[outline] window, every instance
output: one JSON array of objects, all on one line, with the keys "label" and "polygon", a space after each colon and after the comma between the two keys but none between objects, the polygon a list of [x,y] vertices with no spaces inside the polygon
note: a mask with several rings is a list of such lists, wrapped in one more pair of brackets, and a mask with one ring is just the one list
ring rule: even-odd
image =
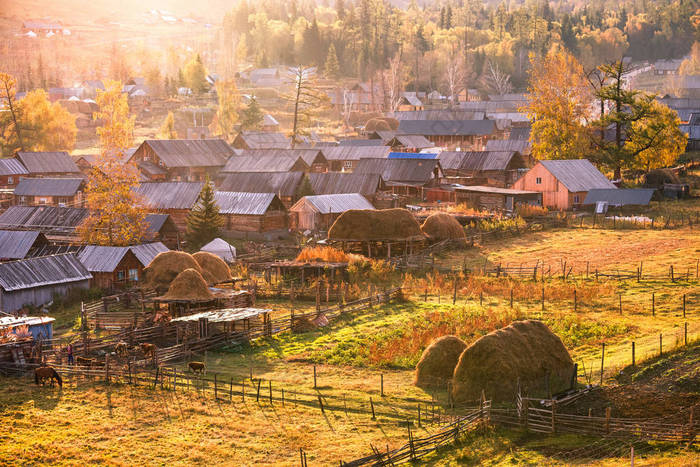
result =
[{"label": "window", "polygon": [[578,204],[580,202],[579,199],[579,195],[574,195],[573,200],[574,203]]},{"label": "window", "polygon": [[536,184],[540,184],[542,183],[542,179],[541,177],[537,177],[536,180]]},{"label": "window", "polygon": [[343,168],[348,169],[352,169],[353,163],[352,161],[344,161],[343,164]]},{"label": "window", "polygon": [[129,269],[128,272],[129,280],[134,282],[138,281],[138,269]]},{"label": "window", "polygon": [[8,176],[7,180],[7,184],[10,185],[12,185],[14,181],[12,176]]},{"label": "window", "polygon": [[125,278],[125,271],[123,270],[118,270],[117,273],[117,280],[119,281],[123,281]]}]

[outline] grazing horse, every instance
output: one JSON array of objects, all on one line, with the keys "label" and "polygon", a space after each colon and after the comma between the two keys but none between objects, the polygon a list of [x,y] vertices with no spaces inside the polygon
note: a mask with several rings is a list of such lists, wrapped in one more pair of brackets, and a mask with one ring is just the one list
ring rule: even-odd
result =
[{"label": "grazing horse", "polygon": [[198,373],[202,374],[206,367],[204,362],[191,361],[188,365],[190,369],[193,373]]},{"label": "grazing horse", "polygon": [[51,387],[53,387],[54,381],[55,379],[59,386],[62,387],[62,379],[53,367],[43,366],[35,369],[35,382],[38,386],[40,383],[43,385],[47,379],[50,380]]},{"label": "grazing horse", "polygon": [[128,349],[128,345],[126,342],[120,341],[115,347],[115,351],[118,356],[122,358],[126,358],[129,354]]},{"label": "grazing horse", "polygon": [[156,347],[154,344],[146,343],[141,343],[140,347],[144,355],[144,357],[149,357],[154,358],[155,356]]}]

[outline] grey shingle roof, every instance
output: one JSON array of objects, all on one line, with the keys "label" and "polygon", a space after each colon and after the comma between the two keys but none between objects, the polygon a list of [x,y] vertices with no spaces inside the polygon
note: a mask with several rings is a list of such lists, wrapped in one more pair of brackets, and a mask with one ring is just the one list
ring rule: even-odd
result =
[{"label": "grey shingle roof", "polygon": [[277,149],[275,148],[285,149],[290,147],[290,141],[283,133],[259,132],[243,131],[235,138],[243,143],[251,149]]},{"label": "grey shingle roof", "polygon": [[230,158],[222,170],[222,173],[251,172],[288,172],[296,169],[301,171],[308,170],[309,166],[300,158],[269,155],[253,156],[243,156],[235,156]]},{"label": "grey shingle roof", "polygon": [[448,110],[450,109],[431,109],[429,110],[407,111],[398,111],[393,114],[394,118],[400,120],[482,120],[484,117],[484,113],[476,111],[456,109]]},{"label": "grey shingle roof", "polygon": [[314,163],[326,163],[327,161],[321,149],[309,148],[297,148],[293,149],[261,149],[243,150],[238,156],[267,157],[284,157],[296,159],[301,158],[309,167]]},{"label": "grey shingle roof", "polygon": [[117,246],[109,246],[87,245],[78,253],[78,258],[88,271],[93,272],[113,272],[122,260],[129,250],[134,254],[144,267],[148,266],[152,260],[158,253],[169,250],[166,246],[159,242],[132,246],[115,247]]},{"label": "grey shingle roof", "polygon": [[270,193],[274,193],[284,197],[293,197],[304,175],[302,172],[258,172],[256,173],[244,172],[228,174],[222,181],[219,186],[220,191],[230,191],[256,193],[259,192]]},{"label": "grey shingle roof", "polygon": [[575,160],[547,160],[539,162],[571,192],[579,192],[588,191],[592,189],[616,189],[615,185],[602,174],[591,162],[586,159],[579,159]]},{"label": "grey shingle roof", "polygon": [[349,139],[345,140],[340,140],[337,147],[352,147],[350,146],[361,147],[384,146],[384,142],[380,139]]},{"label": "grey shingle roof", "polygon": [[366,196],[371,196],[376,194],[380,187],[381,181],[380,175],[368,173],[365,174],[349,173],[327,172],[325,173],[310,173],[308,176],[314,193],[318,195],[326,194],[349,193],[359,193]]},{"label": "grey shingle roof", "polygon": [[522,154],[529,154],[531,150],[531,145],[529,140],[524,140],[511,139],[507,140],[491,140],[487,141],[485,149],[488,151],[516,151]]},{"label": "grey shingle roof", "polygon": [[11,176],[14,175],[25,175],[29,173],[20,161],[14,158],[0,158],[0,175],[4,176],[7,175]]},{"label": "grey shingle roof", "polygon": [[233,153],[233,148],[221,139],[193,139],[191,140],[181,139],[179,140],[145,140],[141,146],[149,146],[163,162],[168,168],[181,167],[222,167]]},{"label": "grey shingle roof", "polygon": [[399,132],[405,134],[429,136],[472,136],[489,135],[494,133],[496,129],[496,125],[494,121],[488,120],[400,120]]},{"label": "grey shingle roof", "polygon": [[327,148],[323,148],[323,153],[328,160],[336,160],[340,161],[351,160],[359,160],[363,158],[386,158],[391,150],[388,146],[381,145],[379,146],[342,146]]},{"label": "grey shingle roof", "polygon": [[149,208],[156,209],[191,209],[196,202],[204,185],[204,182],[146,182],[138,185],[133,191],[140,196]]},{"label": "grey shingle roof", "polygon": [[74,253],[55,255],[0,263],[0,288],[6,291],[13,291],[48,285],[77,282],[89,279],[93,277],[80,262]]},{"label": "grey shingle roof", "polygon": [[69,232],[75,229],[85,218],[88,214],[88,209],[84,208],[58,207],[50,206],[12,206],[0,215],[0,228],[9,229],[27,229],[38,230],[46,233],[61,232]]},{"label": "grey shingle roof", "polygon": [[17,157],[29,172],[37,174],[46,173],[79,173],[79,169],[67,152],[25,152],[21,151],[17,153]]},{"label": "grey shingle roof", "polygon": [[439,154],[440,165],[445,169],[472,171],[501,170],[506,170],[511,161],[517,154],[515,151],[466,151],[462,152],[454,151],[444,151]]},{"label": "grey shingle roof", "polygon": [[15,189],[14,194],[20,196],[61,196],[65,197],[74,196],[85,181],[81,178],[25,178],[19,182]]},{"label": "grey shingle roof", "polygon": [[382,179],[388,182],[401,182],[411,184],[424,184],[430,181],[433,176],[433,171],[436,167],[440,167],[438,160],[434,159],[430,160],[414,159],[360,159],[353,173],[360,174],[381,174]]},{"label": "grey shingle roof", "polygon": [[43,238],[43,234],[37,231],[20,231],[0,230],[0,258],[5,259],[21,259],[25,258],[40,236]]},{"label": "grey shingle roof", "polygon": [[397,135],[390,140],[387,144],[391,146],[397,145],[397,144],[407,148],[423,149],[430,148],[435,145],[422,135]]},{"label": "grey shingle roof", "polygon": [[318,212],[323,214],[336,213],[341,213],[353,209],[363,210],[368,209],[376,209],[365,197],[358,193],[344,193],[342,194],[332,194],[307,196],[299,200],[295,205],[290,208],[290,211],[295,211],[303,206],[305,201],[315,207]]},{"label": "grey shingle roof", "polygon": [[169,248],[160,242],[154,242],[152,243],[148,243],[136,245],[130,247],[132,251],[140,262],[145,266],[148,266],[153,259],[161,252],[169,251]]},{"label": "grey shingle roof", "polygon": [[252,215],[264,215],[276,199],[276,195],[271,193],[226,192],[217,191],[215,194],[215,200],[219,208],[221,214]]}]

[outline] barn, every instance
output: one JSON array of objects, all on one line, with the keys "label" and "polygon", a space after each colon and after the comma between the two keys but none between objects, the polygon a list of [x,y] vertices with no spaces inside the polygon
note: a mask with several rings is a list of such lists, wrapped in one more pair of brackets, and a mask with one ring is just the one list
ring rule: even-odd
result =
[{"label": "barn", "polygon": [[261,233],[286,230],[288,226],[288,216],[287,209],[275,193],[253,193],[216,191],[215,200],[224,219],[223,231],[229,234],[244,233]]},{"label": "barn", "polygon": [[169,214],[172,220],[179,230],[183,232],[186,230],[186,219],[188,214],[197,201],[204,184],[203,182],[147,182],[139,184],[133,191],[142,199],[149,210],[164,214]]},{"label": "barn", "polygon": [[51,301],[55,295],[64,295],[73,289],[87,289],[92,276],[73,253],[61,254],[0,263],[0,311],[11,313],[22,309],[25,305],[40,306]]},{"label": "barn", "polygon": [[361,210],[375,210],[374,206],[362,195],[358,193],[344,193],[340,194],[330,194],[307,196],[302,198],[290,208],[290,224],[291,228],[303,231],[307,230],[318,231],[327,231],[340,214],[350,209]]},{"label": "barn", "polygon": [[17,205],[44,205],[61,206],[82,207],[84,202],[82,189],[83,190],[86,182],[81,178],[26,178],[21,180],[15,188],[14,195],[14,203]]},{"label": "barn", "polygon": [[49,243],[43,233],[36,231],[22,231],[0,230],[0,261],[14,260],[27,258],[33,252],[38,251]]},{"label": "barn", "polygon": [[[511,186],[531,165],[529,159],[514,151],[442,151],[438,157],[446,177],[476,179],[487,181],[491,185],[505,188]],[[462,183],[459,179],[456,183]]]},{"label": "barn", "polygon": [[[300,186],[305,175],[303,172],[240,172],[236,173],[227,174],[218,185],[218,189],[222,191],[229,191],[253,193],[275,193],[288,209],[297,199],[297,194]],[[310,174],[310,176],[321,175],[323,174]]]},{"label": "barn", "polygon": [[78,254],[78,259],[92,275],[90,286],[112,291],[117,290],[123,290],[137,286],[143,278],[143,270],[153,259],[158,254],[169,250],[162,242],[123,247],[90,245],[84,247]]},{"label": "barn", "polygon": [[542,193],[542,204],[546,207],[561,210],[567,210],[580,207],[589,191],[595,189],[616,189],[615,185],[609,180],[587,159],[580,159],[576,160],[547,160],[538,162],[531,170],[513,184],[513,189],[528,191],[537,191]]}]

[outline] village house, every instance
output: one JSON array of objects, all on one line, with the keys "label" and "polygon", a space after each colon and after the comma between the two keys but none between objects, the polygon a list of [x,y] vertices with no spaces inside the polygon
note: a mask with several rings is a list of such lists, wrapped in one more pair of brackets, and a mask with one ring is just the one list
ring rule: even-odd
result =
[{"label": "village house", "polygon": [[22,231],[0,230],[0,261],[4,261],[22,259],[32,256],[48,244],[48,240],[46,239],[45,235],[37,231]]},{"label": "village house", "polygon": [[352,172],[357,165],[359,160],[363,158],[386,158],[392,149],[382,144],[378,146],[340,146],[328,148],[323,148],[323,152],[326,158],[329,162],[330,171],[341,172]]},{"label": "village house", "polygon": [[286,149],[290,148],[290,140],[284,134],[260,131],[242,131],[237,135],[232,144],[233,148],[238,149]]},{"label": "village house", "polygon": [[[222,172],[231,172],[231,168],[236,167],[240,167],[239,163],[241,158],[261,159],[265,162],[269,162],[275,159],[284,158],[296,160],[301,159],[304,163],[306,167],[302,169],[298,166],[294,166],[288,171],[295,171],[324,172],[328,171],[329,164],[321,149],[306,148],[302,149],[268,149],[242,150],[239,155],[231,158]],[[254,164],[255,166],[264,168],[263,164]],[[278,167],[274,162],[271,165]],[[247,171],[243,169],[234,171]],[[277,170],[266,170],[271,172]],[[246,170],[249,171],[257,171],[255,170]]]},{"label": "village house", "polygon": [[382,159],[363,158],[359,160],[353,174],[379,174],[387,187],[394,194],[398,194],[413,198],[424,199],[424,189],[436,186],[443,174],[439,161],[435,159],[410,159],[406,158]]},{"label": "village house", "polygon": [[346,193],[359,193],[371,201],[384,187],[380,174],[364,174],[332,172],[327,173],[313,173],[308,175],[312,190],[317,195],[343,194]]},{"label": "village house", "polygon": [[434,147],[456,148],[476,150],[482,150],[488,138],[498,138],[498,130],[494,121],[488,120],[400,120],[399,132],[408,135],[418,135],[423,136],[432,143]]},{"label": "village house", "polygon": [[257,156],[236,156],[229,159],[226,165],[221,171],[221,175],[243,172],[309,172],[310,168],[308,164],[300,157],[279,157],[272,155],[259,155]]},{"label": "village house", "polygon": [[485,151],[514,151],[525,157],[530,157],[532,146],[528,138],[525,139],[516,139],[494,140],[487,141]]},{"label": "village house", "polygon": [[406,135],[398,134],[391,138],[386,144],[391,148],[392,152],[414,152],[418,153],[422,150],[430,148],[434,146],[428,139],[421,135]]},{"label": "village house", "polygon": [[129,160],[137,165],[142,174],[150,181],[185,181],[192,182],[203,181],[208,175],[212,180],[225,165],[228,158],[234,154],[233,149],[223,139],[195,139],[191,140],[145,140],[137,149]]},{"label": "village house", "polygon": [[21,177],[27,176],[29,173],[25,167],[15,158],[0,158],[0,189],[5,190],[13,190],[19,182]]},{"label": "village house", "polygon": [[263,234],[284,231],[288,228],[288,214],[287,209],[275,193],[253,193],[216,191],[215,200],[219,208],[219,212],[224,219],[223,231],[230,235]]},{"label": "village house", "polygon": [[404,92],[399,99],[398,106],[398,111],[416,111],[424,109],[424,105],[416,92]]},{"label": "village house", "polygon": [[512,188],[518,190],[542,192],[542,204],[546,207],[561,210],[568,210],[580,207],[583,203],[589,190],[596,189],[616,189],[615,185],[609,180],[587,159],[580,159],[576,160],[547,160],[539,162],[522,177],[514,183]]},{"label": "village house", "polygon": [[85,180],[82,178],[25,178],[15,187],[14,194],[14,204],[29,206],[40,205],[82,207],[84,203],[83,192],[85,185]]},{"label": "village house", "polygon": [[513,151],[444,151],[439,154],[439,159],[445,176],[455,180],[450,180],[458,183],[470,185],[469,180],[478,180],[478,184],[484,184],[490,186],[496,186],[504,188],[511,186],[532,164],[529,158],[523,157],[520,153]]},{"label": "village house", "polygon": [[[297,194],[305,174],[299,171],[293,172],[244,172],[232,173],[225,176],[217,186],[218,190],[223,191],[231,191],[251,193],[275,193],[287,209],[298,199]],[[323,175],[321,174],[309,174],[312,175]]]},{"label": "village house", "polygon": [[31,177],[68,177],[80,175],[80,171],[67,152],[32,152],[18,151],[15,156],[23,165]]},{"label": "village house", "polygon": [[171,249],[178,249],[180,238],[180,232],[169,214],[148,213],[145,218],[144,221],[147,226],[143,241],[154,242],[160,242]]},{"label": "village house", "polygon": [[358,193],[344,193],[342,194],[330,194],[306,196],[302,198],[290,208],[290,227],[293,229],[303,231],[309,230],[314,231],[327,231],[340,214],[351,209],[374,209],[374,206],[362,195]]},{"label": "village house", "polygon": [[75,230],[89,214],[88,209],[84,208],[45,206],[11,206],[7,210],[0,214],[0,229],[13,230],[33,230],[41,232],[48,237],[71,239],[75,237]]},{"label": "village house", "polygon": [[386,142],[381,139],[347,139],[343,140],[340,140],[335,147],[351,147],[349,146],[357,147],[361,147],[384,146]]},{"label": "village house", "polygon": [[530,191],[513,189],[490,186],[464,186],[458,185],[454,187],[454,198],[451,200],[457,204],[465,204],[470,207],[477,210],[486,210],[490,212],[499,212],[497,211],[513,212],[517,204],[523,204],[542,205],[542,193],[535,191]]},{"label": "village house", "polygon": [[77,254],[79,260],[92,276],[90,280],[90,286],[99,288],[107,291],[124,290],[135,287],[143,280],[143,271],[158,254],[169,250],[164,244],[157,242],[130,246],[109,246],[87,245]]},{"label": "village house", "polygon": [[39,257],[0,263],[0,311],[7,313],[12,313],[22,309],[27,305],[39,307],[53,300],[55,295],[64,296],[73,289],[88,289],[91,275],[80,262],[74,253],[63,254]]},{"label": "village house", "polygon": [[198,200],[201,191],[204,185],[204,182],[146,182],[140,184],[134,188],[134,192],[142,199],[149,211],[164,214],[169,214],[173,222],[181,233],[186,230],[186,220],[189,213]]}]

